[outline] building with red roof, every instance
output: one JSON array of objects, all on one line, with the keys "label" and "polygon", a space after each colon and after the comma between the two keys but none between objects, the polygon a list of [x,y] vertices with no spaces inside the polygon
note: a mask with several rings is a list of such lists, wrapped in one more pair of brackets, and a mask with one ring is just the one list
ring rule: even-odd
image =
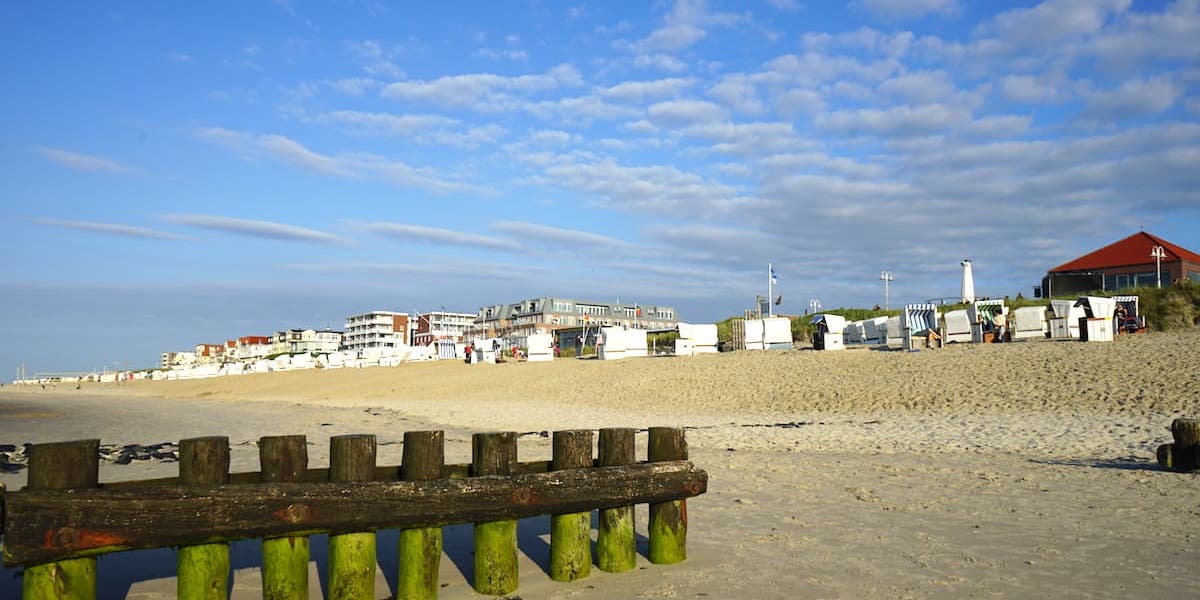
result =
[{"label": "building with red roof", "polygon": [[[1135,287],[1152,287],[1157,285],[1160,275],[1163,286],[1184,280],[1200,282],[1200,255],[1142,230],[1123,239],[1050,269],[1042,281],[1041,290],[1046,297],[1074,295],[1094,291],[1114,291]],[[1161,259],[1154,258],[1155,248],[1161,248]]]}]

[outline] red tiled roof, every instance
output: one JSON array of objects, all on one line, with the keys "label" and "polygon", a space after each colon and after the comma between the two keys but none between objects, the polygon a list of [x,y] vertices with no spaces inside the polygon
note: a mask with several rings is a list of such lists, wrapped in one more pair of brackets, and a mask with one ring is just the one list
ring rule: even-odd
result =
[{"label": "red tiled roof", "polygon": [[1051,269],[1050,273],[1106,268],[1154,263],[1150,253],[1154,246],[1162,246],[1165,254],[1164,262],[1183,260],[1200,263],[1200,255],[1142,231]]}]

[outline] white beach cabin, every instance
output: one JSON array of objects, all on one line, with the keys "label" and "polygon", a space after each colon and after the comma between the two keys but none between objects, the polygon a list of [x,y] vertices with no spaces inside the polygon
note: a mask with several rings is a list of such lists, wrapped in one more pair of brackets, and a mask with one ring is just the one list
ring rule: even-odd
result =
[{"label": "white beach cabin", "polygon": [[626,354],[626,349],[625,330],[621,327],[602,327],[600,337],[597,343],[597,354],[599,360],[617,360],[625,358]]},{"label": "white beach cabin", "polygon": [[811,323],[817,327],[813,337],[813,350],[844,350],[843,332],[846,327],[846,319],[838,315],[826,314],[819,314],[812,317]]},{"label": "white beach cabin", "polygon": [[771,317],[762,319],[763,327],[763,343],[764,349],[771,350],[789,350],[793,348],[791,328],[791,320],[786,317]]},{"label": "white beach cabin", "polygon": [[645,357],[649,356],[646,330],[640,329],[626,328],[624,332],[626,346],[625,357]]},{"label": "white beach cabin", "polygon": [[553,346],[553,335],[546,333],[536,333],[527,336],[527,360],[530,362],[546,362],[553,361],[554,357]]},{"label": "white beach cabin", "polygon": [[861,321],[863,329],[863,343],[871,345],[887,344],[887,327],[888,317],[883,316],[872,318]]},{"label": "white beach cabin", "polygon": [[843,341],[847,344],[860,344],[864,341],[862,321],[851,321],[846,324],[843,333]]},{"label": "white beach cabin", "polygon": [[1069,300],[1051,300],[1050,307],[1054,315],[1048,322],[1051,339],[1078,339],[1080,334],[1080,320],[1086,317],[1085,309],[1075,301]]}]

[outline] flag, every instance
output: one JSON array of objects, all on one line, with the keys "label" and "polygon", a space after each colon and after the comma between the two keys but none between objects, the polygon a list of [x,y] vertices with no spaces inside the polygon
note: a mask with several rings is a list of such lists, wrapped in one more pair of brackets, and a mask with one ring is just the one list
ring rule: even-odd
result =
[{"label": "flag", "polygon": [[781,304],[783,295],[781,293],[776,299],[774,303],[777,307]]},{"label": "flag", "polygon": [[777,284],[778,282],[778,278],[774,271],[773,266],[769,267],[770,272],[770,276],[772,284]]}]

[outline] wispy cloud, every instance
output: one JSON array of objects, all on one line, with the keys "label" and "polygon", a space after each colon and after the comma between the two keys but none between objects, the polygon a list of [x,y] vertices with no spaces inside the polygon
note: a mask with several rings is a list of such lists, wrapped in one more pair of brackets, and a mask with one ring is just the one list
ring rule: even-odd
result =
[{"label": "wispy cloud", "polygon": [[[313,151],[301,143],[285,136],[274,134],[259,135],[216,127],[198,129],[196,137],[232,149],[241,159],[252,160],[260,156],[265,156],[309,171],[346,178],[376,177],[401,186],[422,188],[439,193],[462,191],[485,193],[485,191],[465,183],[444,180],[432,169],[413,166],[398,160],[367,153],[344,154],[335,156]],[[485,139],[499,133],[493,131],[477,132],[473,130],[461,133],[461,143],[475,143],[472,139]],[[370,116],[364,112],[355,114]]]},{"label": "wispy cloud", "polygon": [[102,234],[145,239],[170,240],[182,240],[191,239],[186,236],[140,227],[120,224],[43,218],[36,218],[32,221],[43,225]]},{"label": "wispy cloud", "polygon": [[256,238],[330,245],[336,245],[348,243],[342,237],[312,229],[268,221],[242,219],[219,216],[191,214],[173,214],[162,216],[164,220],[177,224]]},{"label": "wispy cloud", "polygon": [[564,246],[594,248],[598,246],[608,248],[629,246],[629,243],[619,239],[590,232],[572,229],[561,228],[519,221],[498,221],[490,224],[489,229],[523,239],[527,239],[534,242]]},{"label": "wispy cloud", "polygon": [[415,242],[420,242],[459,247],[463,246],[502,251],[519,252],[524,249],[522,245],[512,240],[495,237],[472,234],[447,229],[399,223],[370,223],[364,227],[369,231],[398,241]]},{"label": "wispy cloud", "polygon": [[74,170],[92,172],[100,172],[120,174],[125,174],[133,172],[133,168],[111,159],[59,149],[39,146],[33,149],[50,161]]}]

